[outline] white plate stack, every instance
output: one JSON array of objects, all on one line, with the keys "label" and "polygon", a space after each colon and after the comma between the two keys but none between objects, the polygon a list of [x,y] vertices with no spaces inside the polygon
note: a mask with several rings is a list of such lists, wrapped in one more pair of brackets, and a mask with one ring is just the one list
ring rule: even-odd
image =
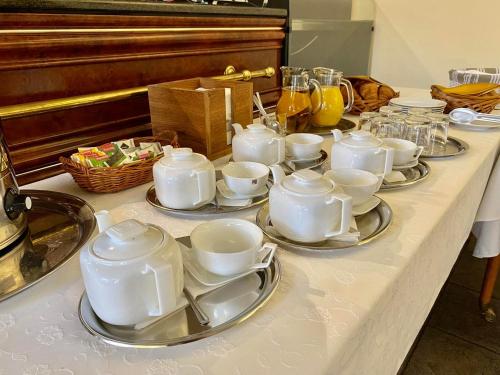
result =
[{"label": "white plate stack", "polygon": [[447,103],[443,101],[435,99],[423,98],[394,98],[389,101],[389,106],[399,108],[401,109],[403,113],[408,113],[409,108],[420,108],[428,110],[435,113],[443,113]]}]

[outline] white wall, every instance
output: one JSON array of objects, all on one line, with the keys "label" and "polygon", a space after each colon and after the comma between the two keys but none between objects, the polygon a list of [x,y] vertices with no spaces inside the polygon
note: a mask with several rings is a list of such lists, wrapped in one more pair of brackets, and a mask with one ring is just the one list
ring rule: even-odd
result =
[{"label": "white wall", "polygon": [[371,66],[371,75],[375,78],[394,86],[428,88],[434,83],[448,85],[448,69],[453,68],[476,67],[500,67],[500,0],[375,0],[375,28],[373,39]]}]

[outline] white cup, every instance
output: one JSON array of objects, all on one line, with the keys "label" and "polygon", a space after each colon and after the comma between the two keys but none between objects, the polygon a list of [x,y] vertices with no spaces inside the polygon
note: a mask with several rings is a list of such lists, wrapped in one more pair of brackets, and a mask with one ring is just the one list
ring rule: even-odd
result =
[{"label": "white cup", "polygon": [[295,133],[289,135],[285,137],[286,156],[289,158],[298,160],[311,158],[319,155],[321,150],[322,144],[324,140],[321,136],[313,134],[305,133]]},{"label": "white cup", "polygon": [[358,169],[342,168],[329,171],[325,174],[335,182],[335,185],[340,187],[344,192],[346,194],[352,197],[352,205],[355,206],[363,204],[372,196],[377,192],[380,186],[378,177],[374,174],[370,172]]},{"label": "white cup", "polygon": [[394,154],[393,165],[398,166],[407,164],[418,159],[422,152],[424,148],[423,146],[418,146],[413,142],[407,140],[395,138],[383,138],[384,145],[385,145],[394,149]]},{"label": "white cup", "polygon": [[253,162],[230,162],[222,168],[222,174],[226,184],[229,189],[237,194],[244,195],[254,194],[264,187],[269,177],[269,168],[264,164]]},{"label": "white cup", "polygon": [[[269,264],[277,247],[276,244],[268,243],[263,244],[263,233],[256,225],[248,221],[240,219],[219,219],[203,223],[197,226],[191,233],[191,242],[197,261],[207,270],[215,274],[226,276],[238,274],[253,269],[266,268]],[[267,262],[261,263],[257,263],[257,259],[263,259],[267,257]]]}]

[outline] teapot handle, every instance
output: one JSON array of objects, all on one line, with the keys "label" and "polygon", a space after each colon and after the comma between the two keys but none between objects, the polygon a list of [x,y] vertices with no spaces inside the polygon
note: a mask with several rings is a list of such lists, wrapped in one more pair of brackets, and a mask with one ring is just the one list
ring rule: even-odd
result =
[{"label": "teapot handle", "polygon": [[352,85],[350,81],[346,79],[342,78],[340,84],[344,86],[345,86],[347,94],[347,103],[344,109],[345,112],[349,112],[351,110],[354,103],[354,95]]},{"label": "teapot handle", "polygon": [[271,144],[276,143],[277,143],[277,154],[276,156],[277,160],[271,164],[278,164],[282,163],[285,159],[285,138],[283,137],[274,137],[271,142]]},{"label": "teapot handle", "polygon": [[194,206],[202,202],[207,202],[211,200],[211,195],[209,189],[204,188],[210,184],[211,170],[198,170],[194,171],[195,176],[196,174],[198,189],[198,200],[193,203]]},{"label": "teapot handle", "polygon": [[394,155],[394,149],[390,147],[385,146],[381,146],[380,149],[381,152],[385,152],[385,159],[384,172],[384,176],[385,176],[392,172]]},{"label": "teapot handle", "polygon": [[320,99],[319,102],[316,107],[312,109],[312,113],[313,115],[317,113],[323,106],[324,101],[322,89],[321,84],[315,79],[309,79],[309,83],[313,85],[316,91],[317,90],[318,91]]},{"label": "teapot handle", "polygon": [[352,210],[352,200],[351,196],[341,193],[332,193],[326,203],[328,205],[332,205],[336,200],[340,201],[342,206],[341,211],[341,216],[340,229],[338,230],[331,231],[325,234],[326,239],[327,238],[343,234],[349,231],[351,222]]},{"label": "teapot handle", "polygon": [[[158,262],[153,260],[146,265],[146,272],[150,272],[154,274],[157,296],[158,309],[153,308],[149,310],[148,314],[151,316],[159,316],[164,315],[175,308],[177,303],[177,296],[175,292],[175,288],[174,271],[171,265]],[[163,288],[172,288],[168,293],[163,293]]]}]

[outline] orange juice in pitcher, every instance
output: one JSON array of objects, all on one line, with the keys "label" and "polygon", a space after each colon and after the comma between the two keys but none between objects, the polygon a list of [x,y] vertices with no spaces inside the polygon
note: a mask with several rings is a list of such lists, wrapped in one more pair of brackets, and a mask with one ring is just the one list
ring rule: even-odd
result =
[{"label": "orange juice in pitcher", "polygon": [[[311,96],[313,108],[320,101],[322,95],[322,104],[320,109],[314,114],[312,119],[315,126],[332,126],[337,125],[345,112],[350,110],[352,106],[354,97],[352,87],[349,81],[342,78],[342,73],[333,69],[320,67],[312,69],[315,77],[319,82],[321,86],[321,96],[318,90],[314,90]],[[343,97],[340,90],[340,85],[345,85],[348,97],[348,103],[344,107]]]}]

